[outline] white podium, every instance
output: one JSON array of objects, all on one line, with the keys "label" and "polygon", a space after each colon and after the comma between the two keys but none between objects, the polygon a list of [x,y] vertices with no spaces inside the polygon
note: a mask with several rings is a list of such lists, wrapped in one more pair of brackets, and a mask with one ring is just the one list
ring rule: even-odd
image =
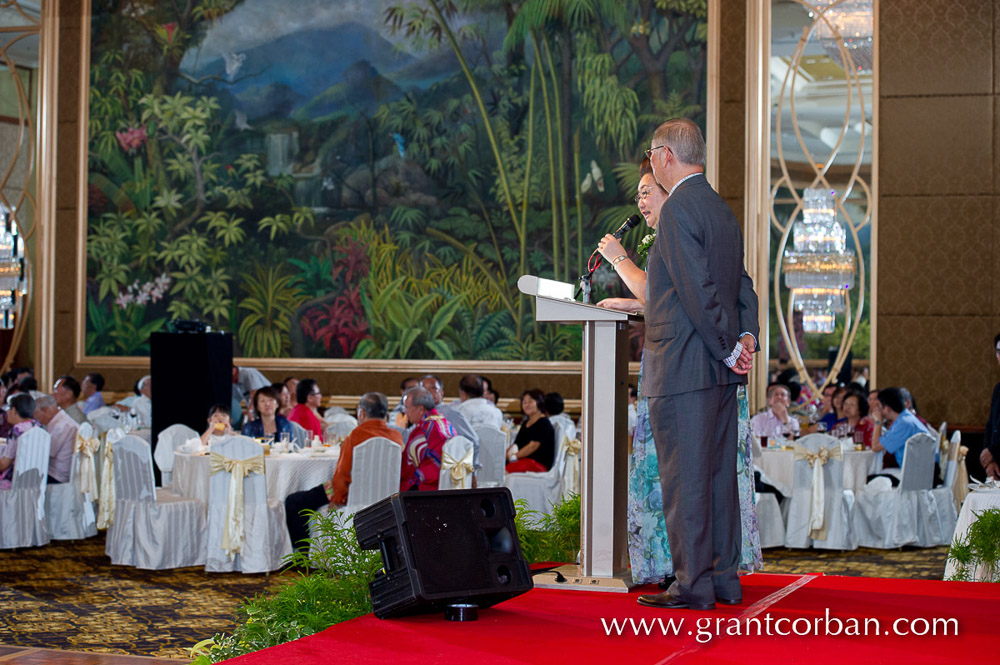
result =
[{"label": "white podium", "polygon": [[583,324],[583,350],[581,440],[582,446],[581,501],[581,564],[563,566],[558,569],[535,576],[535,587],[627,592],[632,585],[627,550],[627,394],[629,345],[628,326],[630,321],[642,321],[641,316],[576,302],[572,284],[525,275],[518,280],[519,291],[536,299],[536,320],[540,322]]}]

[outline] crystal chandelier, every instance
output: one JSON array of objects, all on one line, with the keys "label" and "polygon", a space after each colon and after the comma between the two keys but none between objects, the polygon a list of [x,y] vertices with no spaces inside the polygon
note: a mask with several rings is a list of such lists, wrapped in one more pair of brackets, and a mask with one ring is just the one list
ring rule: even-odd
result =
[{"label": "crystal chandelier", "polygon": [[0,203],[0,329],[9,330],[14,328],[20,298],[25,294],[23,278],[24,270],[24,243],[9,209]]},{"label": "crystal chandelier", "polygon": [[[859,72],[871,73],[873,66],[873,0],[813,0],[817,12],[822,12],[825,17],[817,20],[816,35],[828,55],[847,71],[848,65],[843,61],[840,48],[841,44],[850,53],[854,67]],[[815,18],[815,13],[810,11],[810,16]]]},{"label": "crystal chandelier", "polygon": [[854,253],[846,250],[846,231],[837,220],[834,205],[834,192],[817,189],[805,189],[803,219],[795,223],[793,230],[793,248],[785,251],[782,269],[786,285],[791,291],[795,309],[803,313],[803,330],[807,333],[829,334],[835,330],[836,315],[847,310],[846,294],[852,287],[856,269]]}]

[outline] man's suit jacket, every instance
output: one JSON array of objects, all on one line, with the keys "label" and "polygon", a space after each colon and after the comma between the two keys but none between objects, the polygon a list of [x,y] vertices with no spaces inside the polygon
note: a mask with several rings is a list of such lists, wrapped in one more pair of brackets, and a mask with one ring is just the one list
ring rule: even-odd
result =
[{"label": "man's suit jacket", "polygon": [[757,298],[751,279],[744,269],[742,231],[733,213],[701,174],[680,184],[665,203],[660,214],[656,239],[649,254],[645,311],[645,343],[643,391],[647,396],[663,396],[705,389],[714,386],[746,382],[746,377],[735,374],[723,362],[732,352],[742,332],[758,335]]},{"label": "man's suit jacket", "polygon": [[990,412],[985,431],[984,440],[984,447],[989,449],[994,459],[1000,461],[1000,383],[997,383],[992,394]]}]

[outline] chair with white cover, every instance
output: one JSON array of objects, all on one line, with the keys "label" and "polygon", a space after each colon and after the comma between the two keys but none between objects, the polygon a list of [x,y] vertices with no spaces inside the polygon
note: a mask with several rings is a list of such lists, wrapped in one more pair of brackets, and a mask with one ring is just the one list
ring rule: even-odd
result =
[{"label": "chair with white cover", "polygon": [[113,565],[125,565],[145,569],[157,570],[204,565],[206,561],[205,518],[205,505],[196,499],[181,497],[161,488],[154,488],[152,462],[149,443],[136,436],[126,435],[113,445],[113,477],[116,501],[113,521],[108,530],[105,550]]},{"label": "chair with white cover", "polygon": [[295,447],[300,448],[308,446],[310,441],[309,431],[297,422],[289,421],[292,427],[293,432],[292,433],[291,442]]},{"label": "chair with white cover", "polygon": [[794,447],[793,487],[788,501],[787,518],[785,528],[785,546],[793,548],[809,548],[851,550],[857,548],[857,541],[852,528],[852,508],[854,501],[853,491],[843,489],[843,456],[840,442],[834,437],[823,434],[810,434],[796,441]]},{"label": "chair with white cover", "polygon": [[103,436],[97,460],[99,489],[97,519],[97,527],[101,530],[109,528],[114,521],[115,510],[116,506],[115,494],[113,449],[115,444],[125,436],[124,430],[118,426],[106,431]]},{"label": "chair with white cover", "polygon": [[100,450],[100,440],[93,435],[93,429],[89,423],[83,423],[77,430],[72,461],[70,478],[68,482],[59,484],[48,484],[46,490],[46,519],[51,540],[77,540],[91,537],[97,534],[96,515],[93,505],[98,496],[98,489],[95,458]]},{"label": "chair with white cover", "polygon": [[504,477],[505,455],[507,447],[507,435],[501,430],[485,425],[473,427],[480,440],[480,468],[477,472],[476,477],[477,487],[484,488],[499,487],[503,486]]},{"label": "chair with white cover", "polygon": [[0,549],[41,546],[50,542],[45,515],[46,491],[50,446],[50,435],[40,427],[33,427],[18,438],[11,488],[7,490],[0,490]]},{"label": "chair with white cover", "polygon": [[343,438],[349,435],[357,426],[357,419],[349,414],[328,410],[324,415],[327,423],[324,432],[328,439],[334,436]]},{"label": "chair with white cover", "polygon": [[[580,494],[580,483],[582,468],[582,461],[581,457],[582,449],[582,442],[576,438],[571,439],[567,436],[565,440],[565,448],[562,476],[562,495],[564,499]],[[573,432],[577,430],[574,427]]]},{"label": "chair with white cover", "polygon": [[445,442],[442,448],[442,462],[439,477],[439,490],[468,489],[472,488],[472,480],[474,469],[474,444],[468,439],[461,436],[455,436]]},{"label": "chair with white cover", "polygon": [[563,499],[562,479],[568,440],[557,423],[555,429],[556,450],[553,465],[547,472],[519,472],[506,474],[505,486],[509,488],[514,500],[523,499],[527,502],[529,509],[545,515],[551,514],[553,506]]},{"label": "chair with white cover", "polygon": [[952,509],[941,514],[939,495],[948,499],[952,489],[944,486],[932,491],[935,453],[937,449],[937,437],[932,434],[919,433],[912,436],[905,443],[903,462],[899,486],[881,492],[875,480],[865,490],[857,494],[853,521],[860,546],[887,549],[892,549],[908,545],[929,546],[950,544],[952,532],[957,518],[952,500],[945,501]]},{"label": "chair with white cover", "polygon": [[153,457],[155,462],[161,473],[161,487],[172,487],[172,473],[174,462],[174,452],[190,439],[201,438],[197,431],[184,424],[174,424],[159,432]]},{"label": "chair with white cover", "polygon": [[291,552],[290,538],[285,523],[284,501],[267,498],[264,456],[260,445],[248,437],[232,436],[214,445],[210,454],[210,467],[206,571],[212,572],[240,571],[247,573],[267,572],[281,568],[283,558]]},{"label": "chair with white cover", "polygon": [[102,413],[95,415],[88,415],[88,419],[93,425],[98,434],[102,435],[114,428],[121,427],[122,423],[117,416],[110,413]]},{"label": "chair with white cover", "polygon": [[769,492],[755,493],[755,500],[760,542],[760,548],[783,547],[785,543],[786,531],[784,518],[776,495]]},{"label": "chair with white cover", "polygon": [[[403,447],[386,437],[372,437],[357,445],[352,452],[351,482],[348,491],[348,499],[345,506],[337,510],[345,525],[349,525],[349,518],[361,510],[399,491]],[[310,537],[317,538],[312,524],[310,524]],[[327,513],[330,506],[326,505],[316,512]]]}]

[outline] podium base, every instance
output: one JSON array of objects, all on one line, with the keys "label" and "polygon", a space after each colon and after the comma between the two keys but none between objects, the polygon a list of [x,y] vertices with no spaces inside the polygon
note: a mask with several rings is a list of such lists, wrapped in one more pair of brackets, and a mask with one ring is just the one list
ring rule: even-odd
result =
[{"label": "podium base", "polygon": [[[581,566],[574,564],[569,564],[535,575],[533,579],[535,588],[618,593],[627,593],[637,585],[633,583],[630,573],[627,571],[611,577],[593,576],[583,576]],[[565,581],[559,582],[557,573],[561,574]]]}]

